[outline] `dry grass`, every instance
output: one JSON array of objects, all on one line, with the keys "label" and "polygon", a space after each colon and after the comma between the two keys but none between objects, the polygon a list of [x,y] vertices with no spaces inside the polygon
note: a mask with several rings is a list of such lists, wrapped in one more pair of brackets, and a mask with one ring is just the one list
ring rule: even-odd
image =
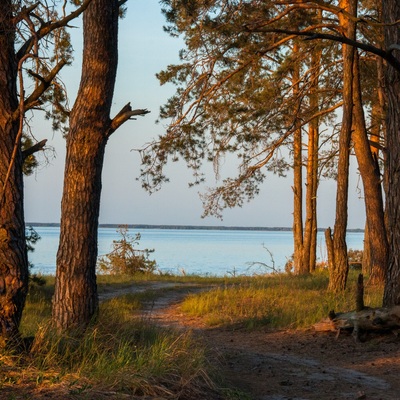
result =
[{"label": "dry grass", "polygon": [[[193,295],[186,299],[182,305],[182,309],[185,313],[202,318],[209,325],[229,325],[242,324],[249,328],[261,325],[266,325],[272,328],[306,328],[327,316],[330,310],[345,311],[355,309],[355,289],[356,273],[350,274],[348,288],[344,294],[336,295],[327,292],[328,277],[325,271],[314,275],[304,276],[297,276],[282,274],[276,274],[249,279],[245,277],[242,282],[231,285],[226,285],[211,291]],[[373,287],[367,287],[365,299],[366,305],[373,306],[380,306],[382,295],[381,289]]]},{"label": "dry grass", "polygon": [[50,328],[51,296],[51,288],[43,287],[31,289],[21,328],[24,336],[35,336],[29,353],[15,354],[9,351],[0,354],[0,399],[37,399],[52,398],[73,399],[132,398],[143,396],[190,399],[212,398],[215,391],[214,384],[209,376],[210,370],[205,350],[193,337],[190,332],[179,333],[157,327],[140,316],[142,298],[148,300],[148,294],[144,293],[127,295],[102,302],[100,306],[100,317],[86,332],[82,338],[56,335]]},{"label": "dry grass", "polygon": [[[238,398],[235,393],[225,392],[225,396],[219,395],[211,378],[213,374],[206,351],[189,332],[181,333],[156,327],[140,316],[142,301],[148,301],[150,296],[158,295],[154,291],[132,294],[106,300],[101,303],[100,316],[81,339],[55,335],[49,327],[53,281],[48,279],[48,284],[42,287],[33,287],[29,294],[21,329],[24,337],[35,337],[30,353],[16,354],[9,352],[0,353],[0,391],[2,400],[25,399],[126,399],[160,397],[166,399],[189,399]],[[282,274],[253,277],[224,278],[184,276],[179,277],[142,275],[137,277],[99,276],[99,291],[117,290],[134,285],[145,285],[148,281],[189,282],[207,285],[218,284],[218,288],[190,296],[182,305],[184,312],[200,317],[210,325],[243,325],[249,328],[262,325],[274,328],[304,328],[325,317],[330,310],[345,311],[355,308],[355,274],[351,274],[347,290],[343,295],[335,296],[327,292],[328,276],[324,272],[300,278]],[[379,306],[382,295],[381,289],[366,286],[365,305]]]}]

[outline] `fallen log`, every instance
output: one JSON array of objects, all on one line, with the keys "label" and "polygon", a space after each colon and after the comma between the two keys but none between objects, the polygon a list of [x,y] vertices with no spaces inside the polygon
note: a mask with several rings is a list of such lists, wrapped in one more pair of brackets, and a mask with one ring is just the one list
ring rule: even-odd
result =
[{"label": "fallen log", "polygon": [[329,317],[313,325],[314,330],[320,332],[327,332],[331,331],[336,332],[338,336],[342,330],[351,331],[355,339],[359,339],[360,332],[390,332],[400,329],[400,306],[396,306],[389,308],[365,308],[360,311],[355,311],[344,313],[336,313],[332,310],[329,314]]}]

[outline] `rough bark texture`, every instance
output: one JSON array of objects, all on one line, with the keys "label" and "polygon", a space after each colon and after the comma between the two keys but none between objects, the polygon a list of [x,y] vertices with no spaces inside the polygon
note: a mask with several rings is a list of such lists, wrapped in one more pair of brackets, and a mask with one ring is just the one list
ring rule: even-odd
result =
[{"label": "rough bark texture", "polygon": [[[384,306],[400,305],[400,73],[391,66],[389,64],[386,69],[387,111],[386,123],[387,135],[387,171],[388,175],[387,190],[387,210],[389,253],[389,257],[384,294]],[[400,20],[400,3],[396,0],[383,0],[382,5],[384,22],[388,24],[385,28],[385,40],[386,48],[395,45],[400,46],[400,24],[394,25],[394,22]],[[393,55],[400,60],[400,50],[394,50]]]},{"label": "rough bark texture", "polygon": [[[12,115],[18,107],[18,103],[16,83],[17,79],[17,67],[14,48],[15,33],[12,21],[14,6],[10,0],[0,2],[0,139],[0,334],[2,338],[2,344],[8,340],[18,337],[18,329],[21,318],[26,296],[28,283],[28,265],[25,240],[25,229],[23,203],[23,186],[22,167],[23,161],[19,143],[15,143],[17,138],[18,130],[18,121],[13,120]],[[5,182],[15,144],[19,146],[7,182]]]},{"label": "rough bark texture", "polygon": [[118,7],[118,0],[93,0],[84,14],[84,50],[81,82],[76,101],[71,113],[70,128],[67,140],[67,150],[62,203],[62,212],[59,249],[57,255],[57,267],[54,299],[53,300],[53,323],[58,330],[84,329],[95,315],[98,307],[96,276],[98,222],[101,190],[101,177],[105,147],[111,130],[110,110],[113,96],[117,65]]},{"label": "rough bark texture", "polygon": [[[339,153],[336,204],[336,211],[333,241],[333,253],[334,259],[330,271],[329,290],[335,292],[345,290],[348,272],[347,246],[346,241],[348,194],[349,161],[353,106],[352,87],[354,48],[348,45],[343,45],[343,67],[344,71],[343,82],[343,109],[342,126],[339,139]],[[341,26],[345,29],[346,37],[355,38],[355,24],[340,14],[339,18]],[[356,0],[341,0],[340,7],[345,10],[351,15],[356,15]]]},{"label": "rough bark texture", "polygon": [[387,264],[388,248],[384,215],[383,196],[382,191],[380,171],[377,159],[372,154],[367,132],[363,108],[358,57],[357,52],[354,60],[353,93],[354,106],[353,121],[353,143],[359,169],[363,184],[367,226],[368,242],[371,259],[371,279],[376,283],[383,283]]},{"label": "rough bark texture", "polygon": [[[293,229],[294,245],[293,264],[295,274],[300,274],[304,272],[302,264],[303,244],[303,191],[302,186],[303,182],[302,169],[303,165],[302,158],[302,130],[301,127],[295,130],[293,138],[293,187],[294,203],[293,210]],[[299,87],[298,87],[300,78],[299,67],[298,63],[296,63],[293,68],[293,72],[292,81],[294,86],[293,93],[294,97],[299,97]],[[294,54],[299,52],[298,43],[295,43],[293,49]]]},{"label": "rough bark texture", "polygon": [[362,259],[362,273],[369,276],[372,272],[371,253],[369,242],[368,226],[367,220],[365,223],[364,236],[363,252]]},{"label": "rough bark texture", "polygon": [[315,330],[321,332],[335,331],[339,334],[341,330],[349,330],[353,331],[353,335],[357,341],[361,332],[391,332],[400,328],[400,306],[394,306],[389,308],[368,308],[358,311],[353,311],[345,313],[335,313],[331,311],[329,318],[323,320],[313,325]]},{"label": "rough bark texture", "polygon": [[293,167],[294,178],[293,185],[294,204],[293,215],[293,228],[294,246],[293,263],[294,271],[297,275],[303,272],[302,264],[303,244],[303,228],[302,205],[303,190],[302,189],[302,138],[301,129],[296,129],[294,134],[293,145],[294,162]]},{"label": "rough bark texture", "polygon": [[[304,237],[303,262],[304,268],[307,272],[311,272],[315,270],[316,258],[317,234],[317,200],[318,178],[318,169],[319,131],[319,119],[315,118],[309,123],[308,130],[307,164],[306,168],[307,172],[306,195],[306,213],[304,233]],[[319,108],[318,91],[318,78],[320,70],[319,65],[321,55],[321,51],[315,49],[311,55],[311,67],[312,69],[309,99],[310,109],[310,113],[317,113]]]},{"label": "rough bark texture", "polygon": [[334,266],[334,255],[333,242],[331,228],[329,227],[324,231],[326,246],[327,250],[327,254],[328,266],[329,271],[333,270]]}]

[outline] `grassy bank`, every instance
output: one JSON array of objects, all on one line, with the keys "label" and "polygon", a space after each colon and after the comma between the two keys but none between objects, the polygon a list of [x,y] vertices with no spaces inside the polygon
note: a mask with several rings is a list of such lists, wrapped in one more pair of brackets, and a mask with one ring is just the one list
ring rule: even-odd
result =
[{"label": "grassy bank", "polygon": [[[162,294],[162,290],[146,290],[154,280],[172,283],[193,283],[207,286],[216,285],[214,289],[188,297],[181,307],[185,313],[196,316],[210,325],[244,326],[249,329],[260,326],[272,328],[304,328],[327,316],[329,310],[345,311],[355,308],[355,287],[356,274],[350,276],[347,290],[343,295],[334,296],[326,292],[328,279],[325,273],[304,277],[278,275],[251,277],[221,278],[209,277],[142,275],[138,277],[98,276],[99,292],[102,297],[99,316],[80,341],[70,337],[57,337],[49,327],[54,282],[52,277],[46,279],[46,285],[40,287],[34,286],[30,291],[21,327],[23,337],[34,337],[31,352],[24,354],[4,353],[0,355],[0,392],[3,399],[39,399],[50,398],[77,399],[134,398],[133,396],[157,396],[167,399],[217,399],[216,378],[206,349],[190,334],[160,328],[155,326],[141,316],[142,303]],[[366,287],[365,305],[374,306],[380,305],[381,294],[379,290]],[[132,286],[141,287],[143,292],[126,294]],[[104,296],[115,291],[125,294],[116,298]]]},{"label": "grassy bank", "polygon": [[[217,325],[235,325],[240,324],[248,328],[259,326],[267,326],[271,328],[306,328],[328,316],[329,310],[344,311],[355,309],[356,283],[358,272],[350,272],[347,289],[343,294],[334,294],[327,292],[328,280],[328,273],[324,271],[313,275],[299,276],[280,274],[267,275],[254,278],[243,278],[234,284],[229,283],[207,292],[188,297],[182,305],[182,310],[189,315],[200,317],[210,326]],[[382,293],[381,289],[366,285],[365,296],[365,305],[372,307],[381,307]]]},{"label": "grassy bank", "polygon": [[[205,348],[188,332],[183,333],[157,327],[141,316],[142,303],[155,296],[155,291],[128,294],[115,298],[108,299],[101,302],[99,317],[79,340],[73,337],[58,336],[50,329],[51,304],[54,282],[50,276],[44,286],[31,288],[28,298],[21,326],[21,333],[26,338],[34,336],[30,352],[25,354],[16,354],[9,351],[0,355],[0,391],[2,399],[40,399],[44,398],[81,399],[122,399],[135,396],[153,396],[161,398],[203,399],[205,392],[212,400],[215,390],[210,376],[211,370]],[[113,289],[118,291],[122,288],[146,283],[142,278],[110,277],[99,277],[99,292]]]}]

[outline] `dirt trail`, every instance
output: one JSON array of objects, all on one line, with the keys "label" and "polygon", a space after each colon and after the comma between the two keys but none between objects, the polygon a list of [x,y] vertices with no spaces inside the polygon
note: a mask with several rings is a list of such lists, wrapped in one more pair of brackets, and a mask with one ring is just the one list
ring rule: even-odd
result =
[{"label": "dirt trail", "polygon": [[251,332],[229,328],[208,328],[195,318],[189,318],[180,311],[180,303],[185,296],[196,291],[210,289],[205,287],[180,285],[176,290],[164,291],[160,298],[146,308],[145,312],[147,317],[159,325],[182,329],[189,329],[205,341],[208,346],[219,355],[222,362],[219,368],[229,384],[249,394],[238,398],[261,400],[352,399],[393,400],[400,399],[400,340],[393,335],[369,337],[365,343],[355,343],[352,337],[342,334],[337,340],[333,334],[318,334],[312,331],[279,331],[259,330]]}]

